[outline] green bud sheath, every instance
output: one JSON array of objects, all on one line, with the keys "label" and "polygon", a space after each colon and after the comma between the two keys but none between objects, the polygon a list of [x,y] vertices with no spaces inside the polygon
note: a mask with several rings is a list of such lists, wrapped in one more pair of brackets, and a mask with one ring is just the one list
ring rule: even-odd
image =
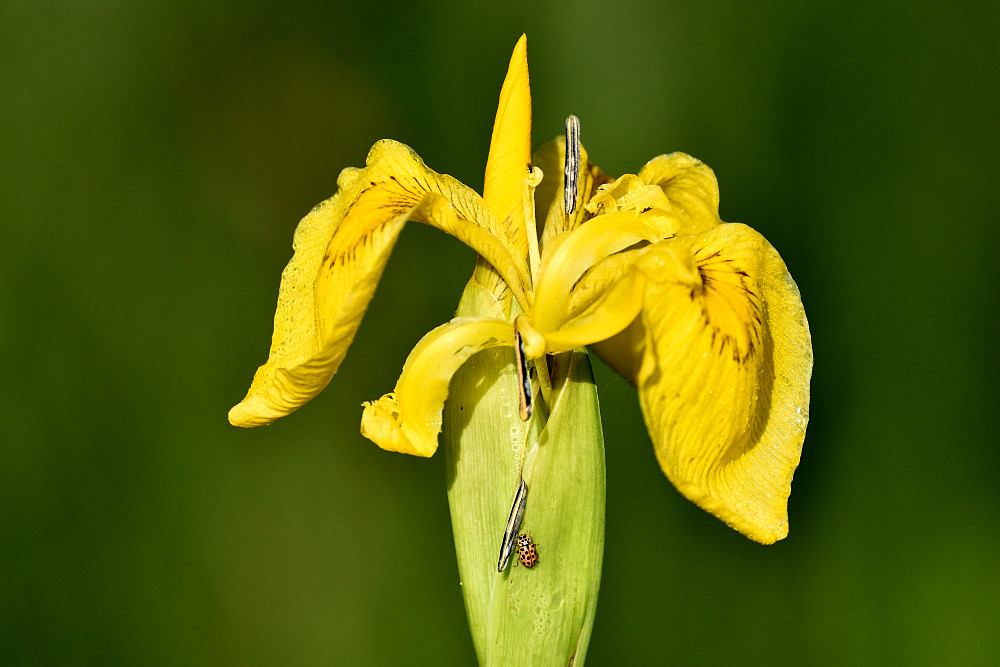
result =
[{"label": "green bud sheath", "polygon": [[[603,437],[596,389],[588,356],[582,350],[557,356],[552,365],[552,391],[548,405],[536,395],[535,417],[523,423],[519,416],[518,381],[513,351],[507,348],[484,351],[472,357],[453,378],[445,410],[442,437],[446,455],[448,492],[462,589],[476,652],[482,665],[583,665],[593,623],[603,560],[606,485]],[[513,497],[522,474],[529,490],[519,533],[529,533],[540,557],[532,570],[517,563],[516,552],[505,572],[497,573],[497,560]],[[473,278],[463,295],[457,315],[503,316],[495,298]]]}]

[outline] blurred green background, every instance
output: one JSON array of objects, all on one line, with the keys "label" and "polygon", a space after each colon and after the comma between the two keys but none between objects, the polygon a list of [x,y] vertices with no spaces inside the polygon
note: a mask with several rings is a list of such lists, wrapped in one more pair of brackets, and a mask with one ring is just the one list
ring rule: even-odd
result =
[{"label": "blurred green background", "polygon": [[812,418],[790,504],[791,536],[772,548],[753,544],[682,499],[659,471],[631,387],[599,367],[608,460],[608,544],[590,664],[922,664],[980,664],[1000,660],[1000,451],[997,434],[999,187],[993,182],[1000,162],[1000,10],[997,3],[664,3],[524,2],[498,6],[451,2],[28,2],[0,3],[0,585],[0,661],[9,664],[469,664],[475,660],[460,594],[445,494],[443,456],[422,460],[382,452],[359,435],[360,404],[391,389],[408,351],[424,332],[450,318],[474,257],[456,241],[416,224],[407,229],[348,359],[327,391],[297,413],[266,429],[230,428],[225,417],[267,355],[278,283],[298,218],[332,193],[341,167],[362,165],[369,145],[386,136],[408,143],[432,166],[479,189],[499,89],[515,39],[528,32],[537,143],[559,133],[566,113],[579,114],[590,157],[612,175],[633,171],[658,153],[683,149],[713,166],[721,182],[723,219],[749,223],[778,247],[802,290],[815,345]]}]

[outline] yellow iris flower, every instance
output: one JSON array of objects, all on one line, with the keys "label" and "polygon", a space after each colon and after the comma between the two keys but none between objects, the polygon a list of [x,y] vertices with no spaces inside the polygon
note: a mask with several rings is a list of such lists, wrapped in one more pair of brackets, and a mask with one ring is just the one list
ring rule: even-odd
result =
[{"label": "yellow iris flower", "polygon": [[810,334],[799,292],[778,252],[757,232],[743,224],[722,222],[718,215],[719,193],[714,172],[698,160],[682,153],[657,156],[635,173],[611,179],[581,155],[573,205],[563,202],[566,141],[559,137],[531,153],[531,106],[524,36],[514,51],[502,90],[487,163],[483,197],[450,176],[431,171],[409,147],[386,139],[372,146],[365,168],[347,168],[339,175],[337,194],[315,207],[300,223],[294,235],[294,255],[282,275],[269,360],[257,371],[246,398],[228,413],[231,424],[247,427],[267,424],[305,404],[332,380],[352,341],[404,223],[416,219],[456,237],[478,252],[476,278],[494,307],[493,317],[458,317],[428,333],[411,352],[393,392],[365,406],[361,433],[386,450],[429,457],[436,451],[450,379],[464,362],[483,349],[515,346],[515,330],[520,333],[543,400],[551,390],[545,358],[586,346],[637,387],[643,414],[662,470],[683,495],[754,540],[769,544],[787,535],[787,499],[807,427],[812,356]]}]

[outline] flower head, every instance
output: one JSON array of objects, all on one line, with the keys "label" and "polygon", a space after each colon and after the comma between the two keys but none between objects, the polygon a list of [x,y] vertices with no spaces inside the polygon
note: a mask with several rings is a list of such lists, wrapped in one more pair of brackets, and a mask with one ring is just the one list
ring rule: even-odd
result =
[{"label": "flower head", "polygon": [[413,219],[457,237],[477,252],[476,280],[494,307],[490,316],[458,317],[429,332],[410,353],[394,391],[365,406],[361,432],[384,449],[424,456],[435,453],[452,375],[475,353],[490,348],[513,348],[519,338],[538,373],[538,390],[544,400],[550,388],[546,358],[587,346],[637,387],[642,410],[661,468],[682,494],[749,537],[768,544],[787,535],[787,500],[807,425],[812,354],[810,334],[798,290],[778,253],[759,233],[743,224],[722,222],[718,214],[719,192],[714,172],[701,162],[680,152],[654,158],[635,173],[612,179],[592,164],[578,143],[578,127],[530,152],[531,107],[524,36],[515,49],[501,95],[488,158],[483,196],[452,178],[429,169],[409,147],[386,139],[372,147],[365,167],[344,169],[338,180],[338,193],[309,212],[296,229],[293,258],[283,273],[269,360],[258,369],[246,398],[229,412],[230,422],[241,427],[266,424],[297,409],[329,384],[348,350],[402,227]]}]

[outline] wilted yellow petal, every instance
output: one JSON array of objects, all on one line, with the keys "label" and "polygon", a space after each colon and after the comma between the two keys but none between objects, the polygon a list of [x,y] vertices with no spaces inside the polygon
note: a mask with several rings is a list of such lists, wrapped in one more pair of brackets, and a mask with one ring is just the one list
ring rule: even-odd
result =
[{"label": "wilted yellow petal", "polygon": [[376,402],[366,403],[360,432],[385,450],[428,457],[436,451],[442,422],[442,411],[453,375],[469,357],[482,350],[500,346],[514,346],[513,326],[508,321],[480,318],[456,318],[425,335],[410,353],[393,393],[384,396]]},{"label": "wilted yellow petal", "polygon": [[812,351],[808,325],[797,288],[778,253],[759,233],[742,224],[722,224],[700,235],[670,239],[652,248],[639,265],[649,279],[642,317],[647,333],[645,354],[638,379],[641,406],[661,465],[667,476],[686,497],[749,537],[769,544],[787,535],[787,502],[793,473],[798,463],[808,417]]},{"label": "wilted yellow petal", "polygon": [[365,169],[345,169],[338,180],[338,194],[314,208],[298,225],[293,245],[296,253],[282,275],[269,360],[258,369],[246,398],[229,412],[230,422],[238,426],[260,426],[296,410],[325,387],[335,374],[358,328],[400,231],[408,219],[423,221],[463,240],[494,265],[520,300],[525,300],[526,258],[516,261],[501,239],[493,235],[499,224],[479,195],[456,180],[428,169],[416,154],[403,144],[383,139],[372,147]]},{"label": "wilted yellow petal", "polygon": [[712,169],[692,156],[678,152],[667,155],[662,155],[652,159],[639,171],[638,176],[643,182],[661,187],[674,207],[681,222],[677,235],[696,234],[707,230],[721,223],[718,210],[719,204],[719,192],[717,180]]},{"label": "wilted yellow petal", "polygon": [[531,102],[526,49],[526,35],[522,35],[516,45],[510,61],[508,71],[502,87],[491,140],[484,183],[484,200],[504,223],[511,245],[526,257],[528,249],[525,227],[522,193],[522,183],[531,160]]}]

